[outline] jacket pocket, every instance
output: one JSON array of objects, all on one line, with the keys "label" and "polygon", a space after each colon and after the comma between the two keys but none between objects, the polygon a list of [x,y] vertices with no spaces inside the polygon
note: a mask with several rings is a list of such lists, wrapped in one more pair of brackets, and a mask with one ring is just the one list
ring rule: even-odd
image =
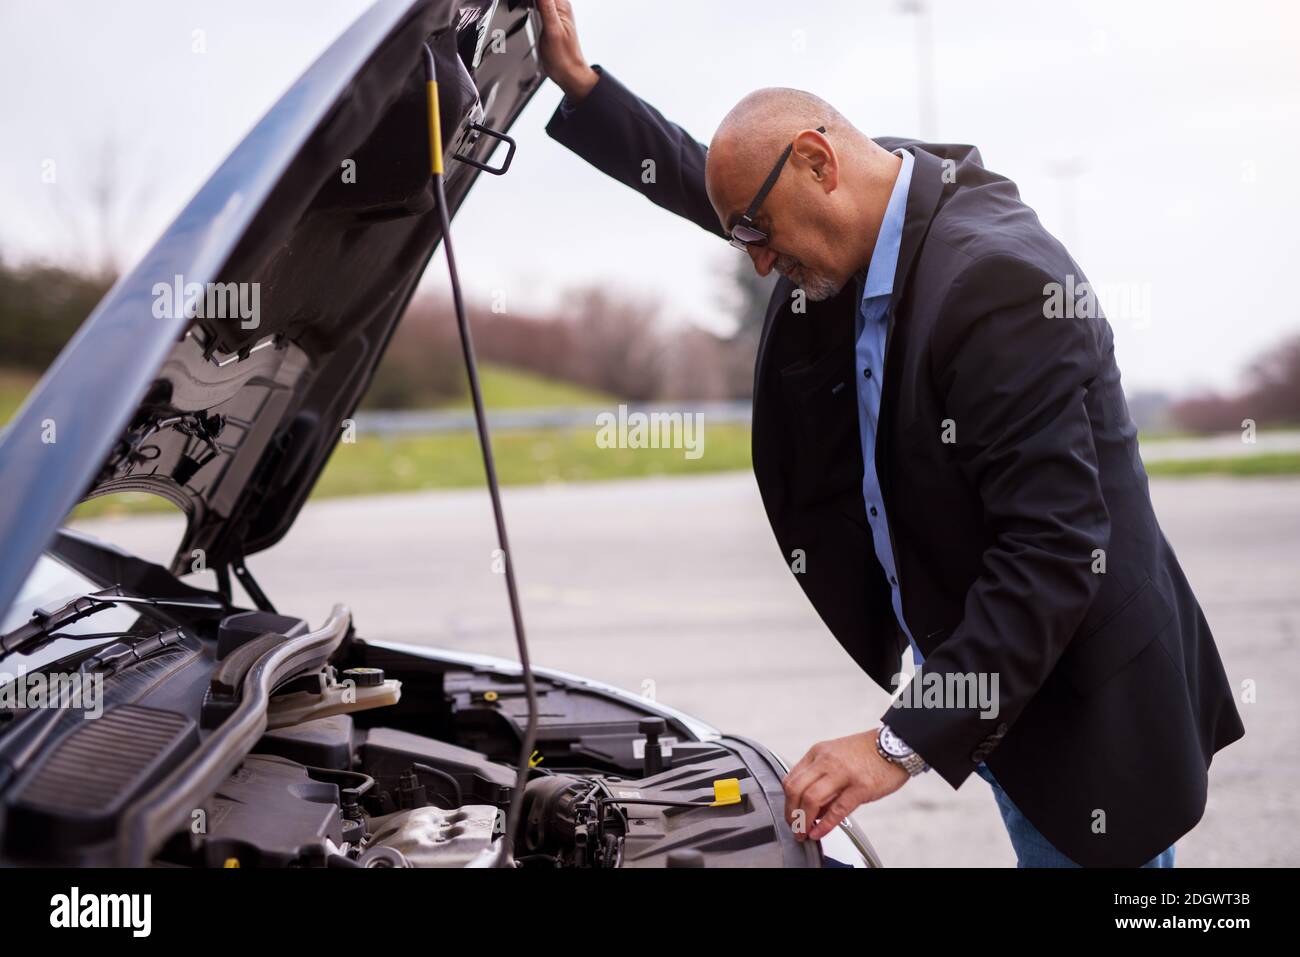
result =
[{"label": "jacket pocket", "polygon": [[1110,616],[1091,632],[1073,639],[1058,663],[1058,669],[1077,692],[1085,696],[1094,691],[1120,671],[1151,643],[1173,618],[1173,609],[1148,577]]}]

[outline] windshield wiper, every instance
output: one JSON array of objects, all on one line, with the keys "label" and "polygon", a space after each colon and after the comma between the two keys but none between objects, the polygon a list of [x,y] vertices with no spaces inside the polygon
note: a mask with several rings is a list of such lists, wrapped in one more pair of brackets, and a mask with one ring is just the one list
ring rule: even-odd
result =
[{"label": "windshield wiper", "polygon": [[[65,712],[64,706],[34,709],[28,713],[13,712],[7,724],[0,724],[0,790],[4,790],[39,753],[59,725]],[[180,628],[171,628],[132,642],[121,640],[99,649],[80,663],[76,673],[85,676],[100,675],[108,677],[162,654],[185,650],[184,636]],[[87,635],[62,637],[104,637]],[[164,603],[170,600],[161,599],[156,601]],[[131,636],[119,635],[123,639]]]},{"label": "windshield wiper", "polygon": [[[225,608],[221,602],[211,599],[189,599],[155,598],[123,594],[119,584],[105,589],[72,599],[57,607],[36,609],[27,623],[0,637],[0,660],[13,653],[31,649],[51,638],[53,631],[115,605],[141,605],[155,607],[180,607],[224,612]],[[98,636],[62,635],[58,637],[93,639]]]}]

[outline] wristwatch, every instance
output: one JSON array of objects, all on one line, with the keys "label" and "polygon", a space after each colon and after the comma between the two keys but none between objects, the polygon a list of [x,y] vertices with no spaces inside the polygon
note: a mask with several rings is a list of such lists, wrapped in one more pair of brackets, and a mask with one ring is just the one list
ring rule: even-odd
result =
[{"label": "wristwatch", "polygon": [[883,758],[902,767],[912,777],[930,769],[929,765],[886,724],[881,726],[876,742],[877,751]]}]

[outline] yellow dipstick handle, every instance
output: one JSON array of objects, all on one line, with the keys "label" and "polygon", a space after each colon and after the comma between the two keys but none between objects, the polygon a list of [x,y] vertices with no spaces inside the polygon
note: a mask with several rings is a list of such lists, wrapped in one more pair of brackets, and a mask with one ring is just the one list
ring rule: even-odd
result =
[{"label": "yellow dipstick handle", "polygon": [[429,135],[432,174],[438,176],[444,173],[440,120],[438,89],[437,81],[426,81],[428,101]]},{"label": "yellow dipstick handle", "polygon": [[715,800],[707,806],[718,807],[742,803],[740,781],[736,778],[714,780],[713,784]]}]

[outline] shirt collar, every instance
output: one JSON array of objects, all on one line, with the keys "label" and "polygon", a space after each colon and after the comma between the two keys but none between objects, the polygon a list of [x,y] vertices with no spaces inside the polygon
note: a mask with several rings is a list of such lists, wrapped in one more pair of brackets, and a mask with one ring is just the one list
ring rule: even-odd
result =
[{"label": "shirt collar", "polygon": [[904,224],[908,196],[914,161],[914,156],[907,150],[902,148],[893,151],[903,159],[883,218],[868,269],[862,296],[863,300],[892,295]]}]

